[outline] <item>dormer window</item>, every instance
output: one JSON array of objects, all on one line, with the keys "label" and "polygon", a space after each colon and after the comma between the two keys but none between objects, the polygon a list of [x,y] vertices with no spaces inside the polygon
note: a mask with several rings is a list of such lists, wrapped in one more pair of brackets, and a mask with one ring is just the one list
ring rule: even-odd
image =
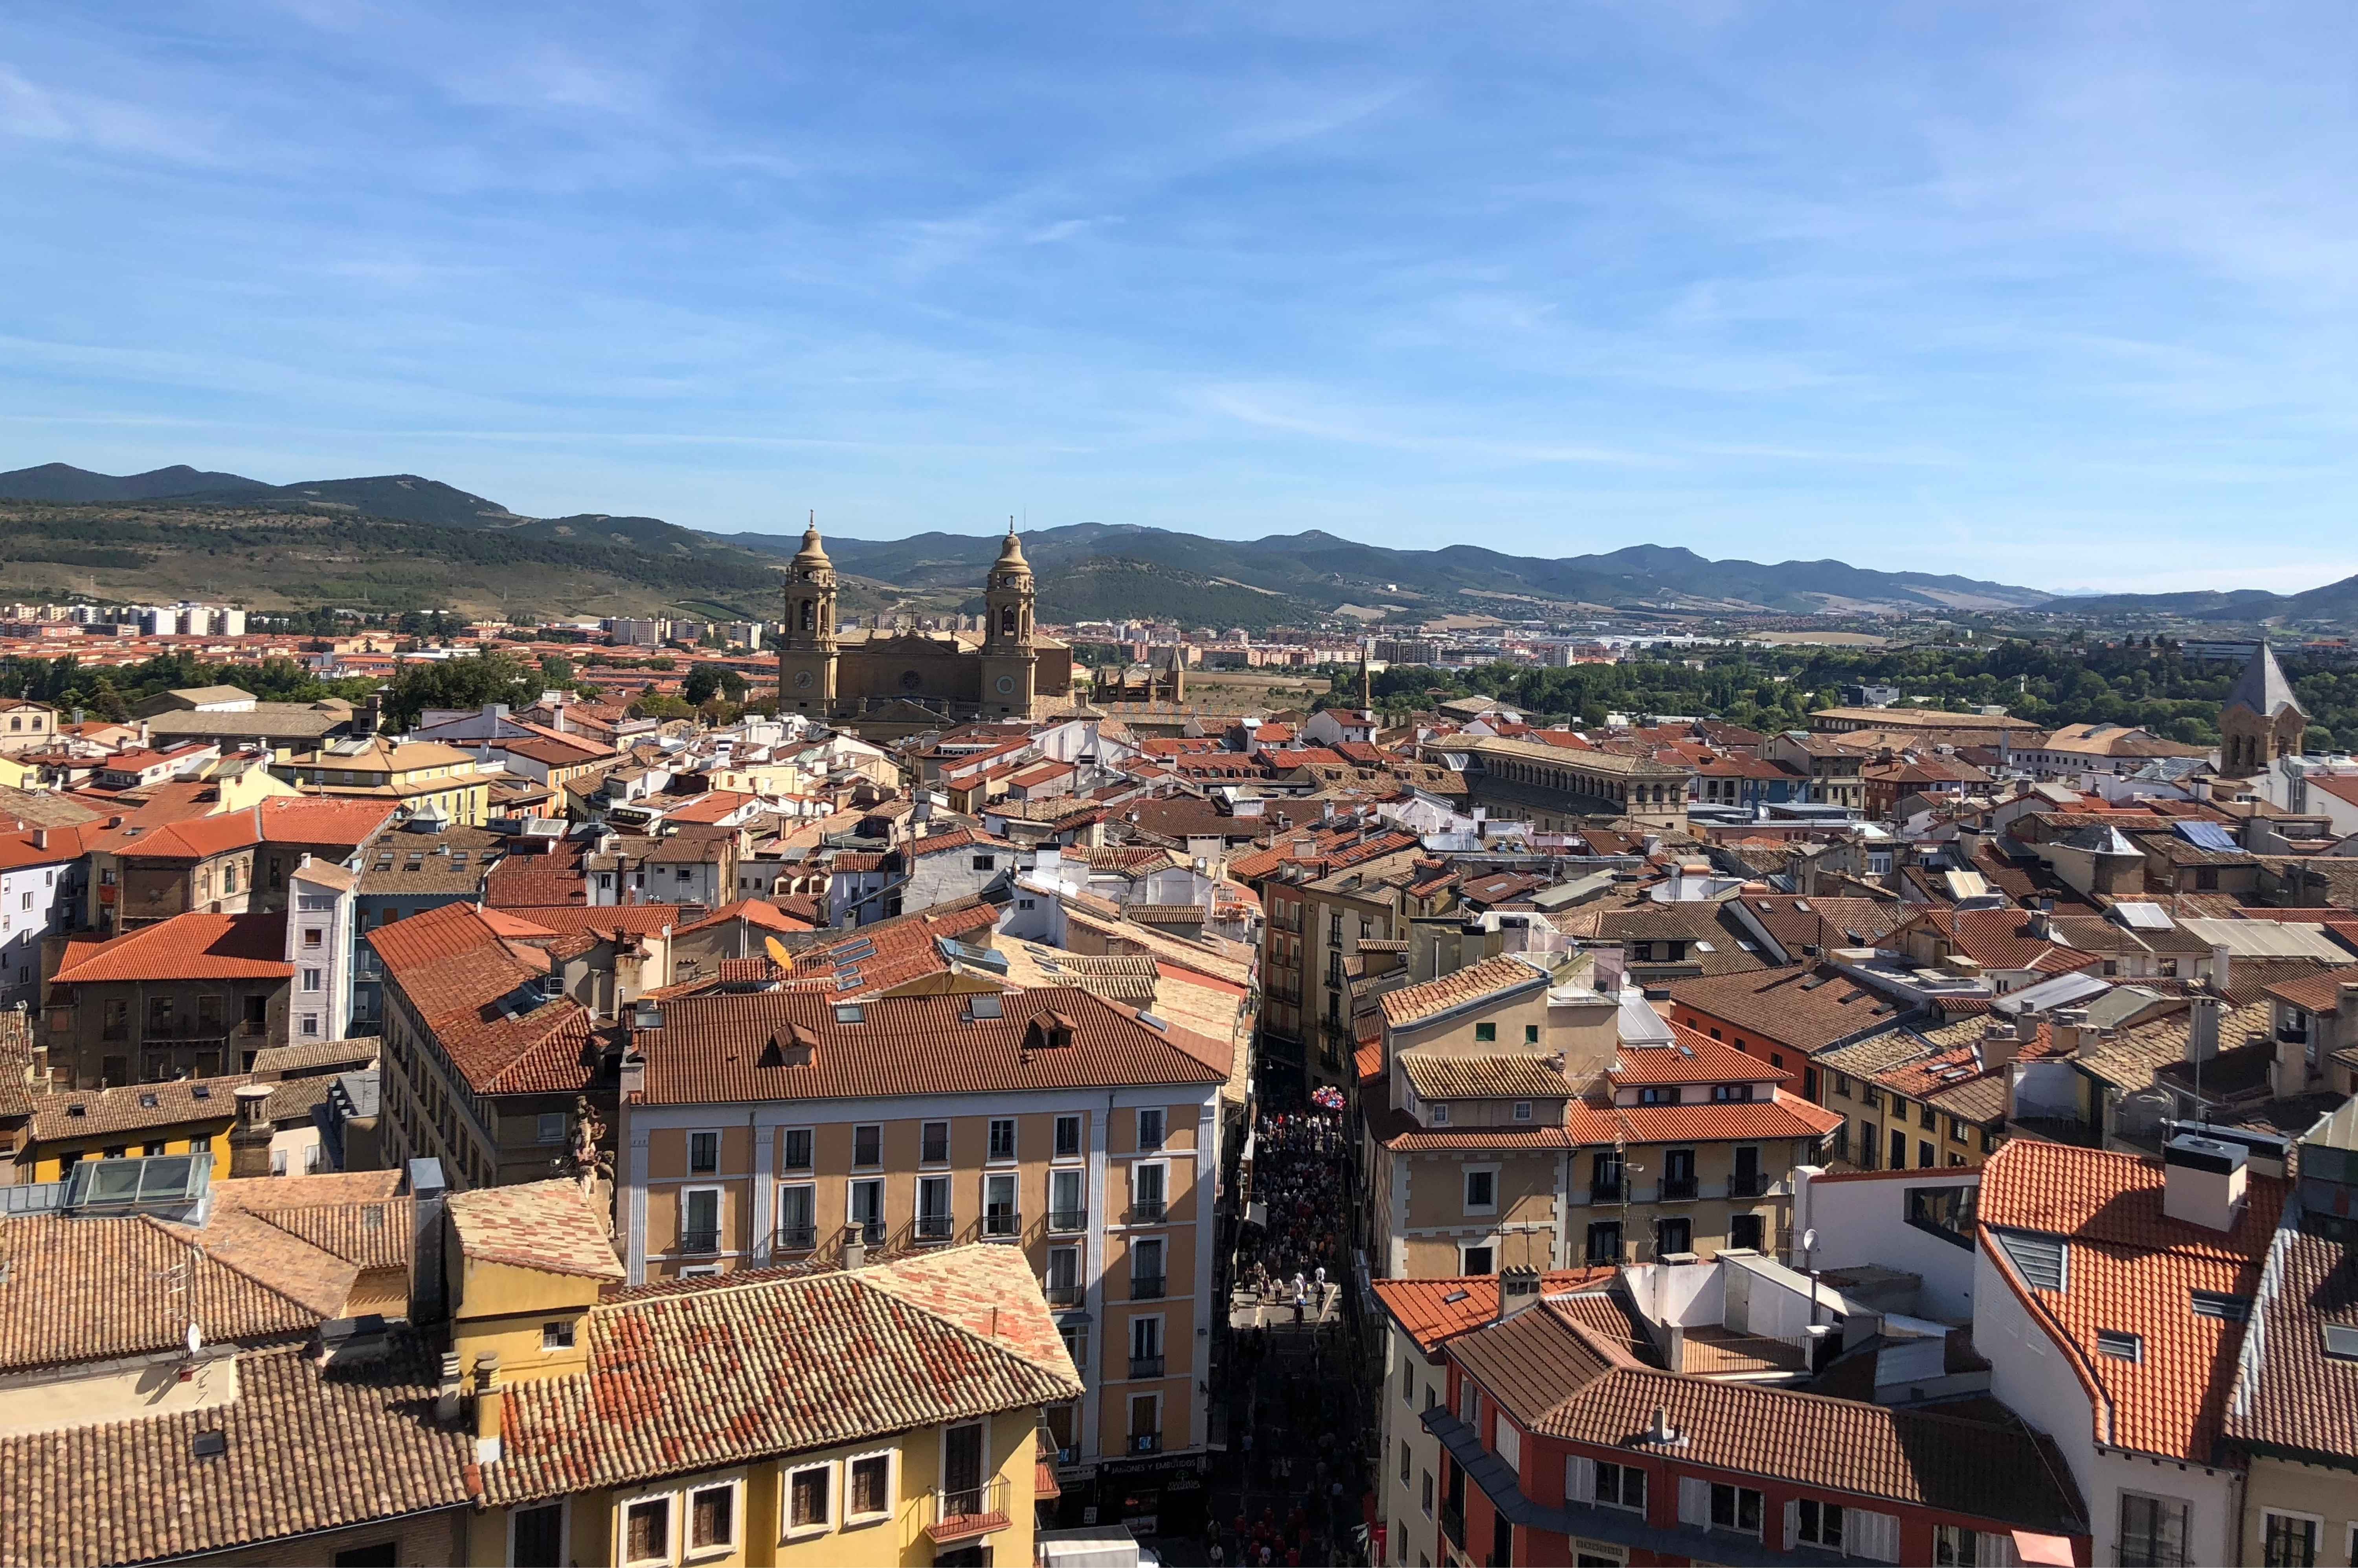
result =
[{"label": "dormer window", "polygon": [[1430,1124],[1437,1127],[1450,1125],[1450,1106],[1445,1103],[1432,1103],[1428,1106]]},{"label": "dormer window", "polygon": [[1714,1103],[1747,1102],[1752,1098],[1752,1085],[1747,1083],[1715,1084],[1712,1089],[1712,1098]]}]

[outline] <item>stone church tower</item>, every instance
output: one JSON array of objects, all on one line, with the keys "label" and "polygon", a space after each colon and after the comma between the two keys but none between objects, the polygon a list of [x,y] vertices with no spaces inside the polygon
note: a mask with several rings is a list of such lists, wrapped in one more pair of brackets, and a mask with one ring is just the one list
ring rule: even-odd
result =
[{"label": "stone church tower", "polygon": [[816,526],[814,514],[800,550],[790,564],[784,595],[784,629],[780,640],[781,711],[830,712],[838,693],[837,577]]},{"label": "stone church tower", "polygon": [[986,628],[980,651],[981,704],[985,714],[1031,717],[1034,698],[1037,658],[1033,628],[1035,583],[1011,517],[1011,525],[986,584]]},{"label": "stone church tower", "polygon": [[2249,777],[2267,770],[2280,757],[2300,755],[2308,719],[2269,645],[2264,640],[2228,693],[2218,721],[2222,734],[2221,773],[2230,777]]}]

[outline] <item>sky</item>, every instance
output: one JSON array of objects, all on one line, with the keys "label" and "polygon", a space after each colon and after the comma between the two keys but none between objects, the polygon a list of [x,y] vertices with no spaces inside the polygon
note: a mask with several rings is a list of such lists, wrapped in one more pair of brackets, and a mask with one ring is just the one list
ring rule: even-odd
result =
[{"label": "sky", "polygon": [[1398,547],[1466,542],[1552,557],[1650,542],[1753,559],[1831,557],[2070,590],[2309,587],[2357,572],[2358,8],[2347,5],[1457,4],[715,5],[91,3],[0,8],[0,470],[56,460],[117,473],[182,462],[281,481],[393,472],[424,473],[532,514],[644,514],[713,531],[791,532],[812,509],[828,532],[870,537],[1098,521],[1247,537],[1314,528]]}]

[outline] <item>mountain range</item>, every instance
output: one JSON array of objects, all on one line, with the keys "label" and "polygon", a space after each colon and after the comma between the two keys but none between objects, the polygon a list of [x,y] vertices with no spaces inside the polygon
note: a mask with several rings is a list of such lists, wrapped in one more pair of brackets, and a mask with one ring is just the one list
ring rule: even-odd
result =
[{"label": "mountain range", "polygon": [[[2288,597],[2256,590],[2062,598],[2039,589],[1951,575],[1870,570],[1831,559],[1771,563],[1709,559],[1683,548],[1640,545],[1558,558],[1514,556],[1469,545],[1407,551],[1361,544],[1317,530],[1239,542],[1136,525],[1087,523],[1027,532],[1023,547],[1040,575],[1043,619],[1174,618],[1194,624],[1262,626],[1328,616],[1486,612],[1509,618],[1563,604],[1628,610],[1830,614],[1879,611],[2057,611],[2079,617],[2244,623],[2270,618],[2344,622],[2358,619],[2358,578]],[[117,477],[53,463],[0,474],[0,501],[127,510],[108,515],[127,525],[168,513],[194,525],[235,514],[250,535],[271,517],[352,524],[335,535],[344,554],[499,556],[593,573],[617,570],[644,589],[679,588],[675,602],[734,604],[769,590],[757,573],[799,548],[800,534],[706,534],[651,517],[586,514],[539,519],[434,480],[406,474],[276,484],[180,465]],[[948,609],[975,595],[1000,544],[993,536],[927,533],[891,541],[830,536],[827,548],[847,581],[847,609],[858,611],[903,603]],[[0,557],[49,561],[135,549],[135,541],[83,535],[108,548],[32,555],[0,538]],[[10,533],[37,524],[11,517]]]}]

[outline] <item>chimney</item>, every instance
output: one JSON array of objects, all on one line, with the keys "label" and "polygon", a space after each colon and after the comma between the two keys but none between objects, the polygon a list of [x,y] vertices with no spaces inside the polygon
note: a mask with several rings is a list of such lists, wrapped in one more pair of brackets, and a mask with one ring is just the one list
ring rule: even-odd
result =
[{"label": "chimney", "polygon": [[1985,1073],[2002,1072],[2015,1059],[2021,1043],[2012,1024],[1994,1022],[1985,1027],[1980,1044],[1981,1064]]},{"label": "chimney", "polygon": [[2028,911],[2028,932],[2033,938],[2043,941],[2051,940],[2051,914],[2046,908]]},{"label": "chimney", "polygon": [[[2287,1098],[2301,1094],[2307,1089],[2310,1068],[2309,1060],[2309,1039],[2287,1039],[2279,1037],[2274,1042],[2274,1056],[2269,1074],[2269,1094],[2275,1098]],[[2310,1039],[2322,1027],[2321,1021],[2312,1019]]]},{"label": "chimney", "polygon": [[245,1084],[235,1091],[235,1122],[228,1136],[231,1152],[229,1175],[232,1180],[272,1175],[271,1147],[274,1129],[262,1112],[276,1090],[269,1085]]},{"label": "chimney", "polygon": [[479,1464],[496,1463],[502,1456],[503,1390],[498,1386],[499,1358],[495,1352],[486,1352],[477,1358],[475,1407],[476,1459]]},{"label": "chimney", "polygon": [[440,1360],[440,1376],[434,1417],[438,1423],[448,1425],[456,1423],[460,1411],[462,1382],[462,1360],[460,1352],[452,1351],[442,1354]]},{"label": "chimney", "polygon": [[48,828],[36,828],[32,836],[34,849],[44,850],[48,849],[49,837]]},{"label": "chimney", "polygon": [[1649,1426],[1641,1440],[1648,1444],[1659,1446],[1676,1446],[1683,1444],[1684,1436],[1671,1426],[1666,1405],[1657,1405]]},{"label": "chimney", "polygon": [[2056,1009],[2050,1013],[2055,1048],[2061,1054],[2077,1054],[2082,1047],[2083,1034],[2090,1033],[2084,1030],[2086,1012],[2084,1009]]},{"label": "chimney", "polygon": [[865,1229],[860,1224],[853,1223],[844,1227],[843,1266],[847,1271],[857,1271],[864,1267],[866,1260]]},{"label": "chimney", "polygon": [[2220,1001],[2216,997],[2201,995],[2190,998],[2188,1032],[2183,1054],[2188,1064],[2201,1064],[2215,1058],[2219,1050]]},{"label": "chimney", "polygon": [[2222,1232],[2232,1230],[2242,1207],[2245,1191],[2247,1151],[2240,1145],[2182,1132],[2167,1142],[2164,1151],[2165,1173],[2164,1214],[2169,1218]]},{"label": "chimney", "polygon": [[[2345,1042],[2358,1039],[2358,983],[2344,981],[2337,987],[2334,1014],[2336,1021],[2335,1033]],[[2320,1020],[2313,1027],[2323,1027]]]},{"label": "chimney", "polygon": [[2213,990],[2223,997],[2228,993],[2232,981],[2232,956],[2227,944],[2212,944],[2211,951],[2211,968],[2210,981]]},{"label": "chimney", "polygon": [[1493,1322],[1503,1322],[1527,1310],[1541,1300],[1541,1276],[1537,1271],[1526,1265],[1516,1265],[1502,1269],[1498,1278],[1498,1302]]}]

